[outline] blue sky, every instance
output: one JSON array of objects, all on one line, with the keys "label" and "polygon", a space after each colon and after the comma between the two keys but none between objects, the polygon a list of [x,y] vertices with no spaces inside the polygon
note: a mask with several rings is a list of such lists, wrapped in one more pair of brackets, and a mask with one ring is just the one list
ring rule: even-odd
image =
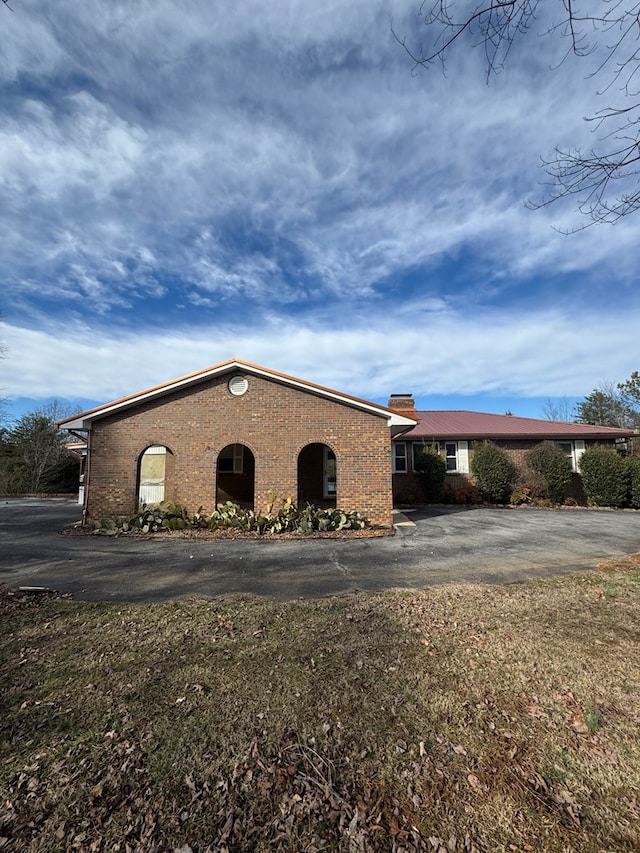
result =
[{"label": "blue sky", "polygon": [[587,78],[598,58],[560,62],[565,48],[561,40],[526,38],[504,72],[485,85],[481,53],[457,52],[445,77],[437,68],[416,73],[390,29],[416,42],[421,36],[416,1],[342,0],[320,4],[281,0],[228,3],[127,0],[67,2],[14,1],[14,13],[1,7],[0,78],[0,235],[0,340],[7,348],[0,366],[0,394],[8,398],[4,415],[12,419],[57,397],[66,407],[89,407],[235,356],[382,403],[393,392],[414,392],[420,408],[467,408],[541,417],[545,398],[580,399],[603,381],[621,381],[639,368],[638,218],[564,237],[557,230],[581,224],[570,203],[529,211],[523,201],[543,197],[541,157],[550,157],[555,145],[591,147],[594,128],[581,119],[603,107],[597,82]]}]

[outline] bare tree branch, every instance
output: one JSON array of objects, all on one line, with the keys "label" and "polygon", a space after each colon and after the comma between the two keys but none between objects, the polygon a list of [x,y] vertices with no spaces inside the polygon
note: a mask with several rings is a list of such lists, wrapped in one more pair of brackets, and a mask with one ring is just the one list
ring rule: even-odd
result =
[{"label": "bare tree branch", "polygon": [[568,398],[562,398],[555,400],[547,397],[542,407],[543,414],[544,418],[550,421],[567,423],[573,421],[574,415],[574,406]]},{"label": "bare tree branch", "polygon": [[[599,138],[591,151],[556,149],[554,157],[541,162],[550,179],[550,191],[542,202],[528,202],[534,210],[571,195],[575,197],[577,210],[587,218],[586,227],[595,223],[612,223],[640,209],[640,0],[594,0],[583,9],[577,0],[553,0],[554,6],[545,3],[545,12],[552,8],[558,12],[558,20],[537,35],[542,38],[557,35],[568,40],[567,54],[582,58],[595,54],[598,61],[594,71],[586,78],[604,77],[604,86],[597,94],[615,90],[622,102],[587,118]],[[415,70],[439,62],[445,68],[446,59],[454,49],[483,49],[487,80],[502,70],[518,40],[531,31],[542,9],[541,0],[483,0],[457,4],[455,0],[425,0],[418,9],[430,43],[413,47],[404,39],[393,33],[413,62]]]}]

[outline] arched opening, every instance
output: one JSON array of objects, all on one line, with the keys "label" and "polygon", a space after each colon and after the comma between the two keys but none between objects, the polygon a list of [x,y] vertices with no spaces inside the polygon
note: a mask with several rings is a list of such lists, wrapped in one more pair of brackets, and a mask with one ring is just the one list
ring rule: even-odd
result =
[{"label": "arched opening", "polygon": [[245,509],[254,509],[255,487],[255,460],[254,455],[250,449],[244,445],[236,443],[228,445],[221,450],[218,456],[216,471],[216,505],[230,500],[238,504]]},{"label": "arched opening", "polygon": [[337,485],[337,467],[335,454],[329,446],[320,442],[307,445],[300,451],[298,458],[298,504],[301,506],[307,503],[326,508],[332,508],[336,506]]},{"label": "arched opening", "polygon": [[171,455],[171,451],[163,445],[154,445],[147,448],[140,457],[138,475],[138,501],[147,505],[158,504],[167,497],[167,477],[168,459]]}]

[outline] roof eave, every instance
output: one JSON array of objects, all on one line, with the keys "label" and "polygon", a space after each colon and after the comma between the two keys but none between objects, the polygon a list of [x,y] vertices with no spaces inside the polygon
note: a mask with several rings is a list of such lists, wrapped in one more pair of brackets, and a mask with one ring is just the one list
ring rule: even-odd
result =
[{"label": "roof eave", "polygon": [[115,412],[120,412],[146,401],[157,399],[178,389],[201,383],[213,377],[235,370],[239,370],[306,391],[367,412],[373,415],[386,418],[388,427],[406,428],[416,426],[418,421],[403,416],[392,410],[337,391],[256,365],[236,359],[232,359],[202,370],[151,388],[79,414],[69,419],[58,422],[59,426],[67,430],[90,430],[94,420],[101,419]]},{"label": "roof eave", "polygon": [[578,431],[550,434],[526,433],[476,433],[449,431],[442,433],[415,433],[411,430],[407,430],[401,437],[418,441],[425,440],[496,440],[500,439],[509,440],[573,440],[577,438],[592,439],[627,439],[632,437],[634,433],[621,430],[617,432],[584,432]]}]

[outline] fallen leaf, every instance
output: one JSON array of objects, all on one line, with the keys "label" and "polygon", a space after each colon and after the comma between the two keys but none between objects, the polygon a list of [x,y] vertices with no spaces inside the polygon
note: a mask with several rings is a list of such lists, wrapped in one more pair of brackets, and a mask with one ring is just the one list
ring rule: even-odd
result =
[{"label": "fallen leaf", "polygon": [[91,791],[91,795],[93,799],[97,799],[101,797],[103,792],[104,784],[103,780],[94,786]]},{"label": "fallen leaf", "polygon": [[479,778],[474,774],[470,773],[467,777],[468,782],[472,789],[477,793],[481,793],[487,790],[487,786],[483,785]]}]

